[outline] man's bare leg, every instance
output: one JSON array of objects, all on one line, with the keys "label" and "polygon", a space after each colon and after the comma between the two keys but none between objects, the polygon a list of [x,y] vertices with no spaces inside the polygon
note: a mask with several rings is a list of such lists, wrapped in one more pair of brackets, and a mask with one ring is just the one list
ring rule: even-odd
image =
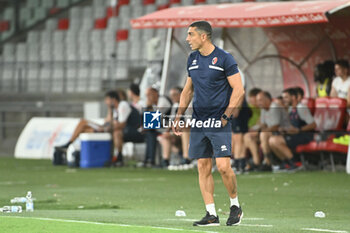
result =
[{"label": "man's bare leg", "polygon": [[271,158],[272,160],[271,150],[269,144],[269,139],[272,135],[272,133],[270,132],[261,132],[260,135],[261,147],[264,155],[264,159],[266,163],[266,164],[271,165]]},{"label": "man's bare leg", "polygon": [[237,183],[236,176],[233,171],[230,165],[230,158],[228,157],[223,157],[221,158],[216,158],[216,163],[218,170],[220,173],[224,184],[228,192],[230,199],[230,214],[228,219],[227,220],[226,225],[231,226],[240,224],[243,214],[242,209],[241,209],[238,201],[237,188]]},{"label": "man's bare leg", "polygon": [[123,162],[122,149],[124,141],[123,138],[123,131],[119,129],[115,129],[113,133],[114,147],[116,149],[116,153],[114,155],[114,159],[113,157],[112,162],[118,162],[122,163],[119,165],[124,165],[122,164]]},{"label": "man's bare leg", "polygon": [[245,147],[248,148],[252,156],[254,164],[257,166],[260,165],[260,157],[258,151],[258,142],[257,144],[258,137],[258,133],[256,132],[248,132],[243,136],[244,140]]},{"label": "man's bare leg", "polygon": [[81,133],[90,133],[94,132],[94,130],[91,126],[90,128],[88,121],[82,119],[78,124],[73,133],[71,137],[68,142],[66,144],[59,146],[56,147],[59,148],[65,149],[78,138]]},{"label": "man's bare leg", "polygon": [[236,198],[237,196],[237,185],[236,176],[233,171],[230,164],[230,157],[223,157],[221,158],[216,158],[216,165],[221,176],[224,184],[227,190],[230,197],[231,198]]}]

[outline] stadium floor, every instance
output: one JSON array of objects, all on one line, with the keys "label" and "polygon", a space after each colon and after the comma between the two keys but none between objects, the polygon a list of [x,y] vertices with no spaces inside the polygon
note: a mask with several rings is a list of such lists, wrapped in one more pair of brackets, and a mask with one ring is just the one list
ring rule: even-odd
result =
[{"label": "stadium floor", "polygon": [[[349,232],[350,226],[350,176],[342,172],[335,173],[327,172],[300,172],[293,174],[254,173],[238,176],[239,192],[239,199],[244,211],[244,217],[240,226],[236,227],[226,227],[225,223],[228,216],[228,196],[218,173],[214,173],[216,206],[221,222],[221,227],[208,227],[204,228],[192,227],[192,221],[201,218],[205,213],[199,190],[196,171],[169,171],[154,169],[138,169],[134,168],[110,169],[70,169],[66,167],[53,167],[50,161],[44,160],[20,160],[0,157],[0,206],[10,205],[10,199],[17,196],[24,196],[27,191],[32,191],[35,198],[35,211],[31,213],[5,214],[0,212],[0,232],[117,232],[258,232],[331,232],[342,233]],[[175,217],[175,210],[185,210],[187,217]],[[315,211],[322,211],[326,213],[326,218],[314,218]]]}]

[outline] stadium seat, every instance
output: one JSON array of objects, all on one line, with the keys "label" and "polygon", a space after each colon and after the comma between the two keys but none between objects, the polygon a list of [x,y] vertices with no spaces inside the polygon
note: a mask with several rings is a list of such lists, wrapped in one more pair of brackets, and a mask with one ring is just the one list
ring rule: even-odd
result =
[{"label": "stadium seat", "polygon": [[20,27],[22,27],[22,28],[27,26],[27,21],[29,21],[32,17],[32,10],[31,8],[23,7],[20,10],[20,16],[19,14],[20,20],[19,18],[20,22]]},{"label": "stadium seat", "polygon": [[37,7],[39,8],[35,8],[34,11],[34,17],[33,19],[35,22],[43,19],[46,17],[46,9],[41,7]]},{"label": "stadium seat", "polygon": [[52,71],[51,64],[46,64],[44,63],[40,69],[39,78],[39,91],[44,92],[42,93],[51,92],[52,85],[51,80],[51,73]]},{"label": "stadium seat", "polygon": [[66,69],[66,77],[65,88],[66,92],[74,92],[76,87],[76,80],[78,72],[77,73],[77,68],[74,66],[68,66]]},{"label": "stadium seat", "polygon": [[105,29],[107,27],[107,23],[108,19],[106,18],[97,18],[99,19],[95,19],[94,28],[95,29]]},{"label": "stadium seat", "polygon": [[130,2],[130,0],[119,0],[118,3],[119,6],[126,5],[128,5]]},{"label": "stadium seat", "polygon": [[7,62],[14,62],[15,60],[15,45],[11,43],[8,43],[4,45],[3,53],[4,57],[4,61]]},{"label": "stadium seat", "polygon": [[93,18],[93,10],[91,6],[85,6],[83,9],[83,16],[84,20],[86,18]]},{"label": "stadium seat", "polygon": [[169,3],[169,0],[156,0],[156,5],[159,5],[157,6],[161,5],[165,5]]},{"label": "stadium seat", "polygon": [[69,0],[60,0],[56,1],[56,7],[60,8],[64,8],[68,6],[69,4]]},{"label": "stadium seat", "polygon": [[55,1],[53,0],[44,0],[42,1],[41,2],[41,6],[45,8],[50,8],[54,7],[55,3]]},{"label": "stadium seat", "polygon": [[46,21],[46,25],[45,29],[49,31],[53,31],[57,29],[57,19],[49,19]]},{"label": "stadium seat", "polygon": [[103,6],[97,6],[95,7],[94,8],[94,12],[93,10],[94,18],[95,19],[105,18],[106,16],[106,8]]},{"label": "stadium seat", "polygon": [[2,33],[9,30],[10,28],[10,22],[8,21],[0,21],[0,32]]},{"label": "stadium seat", "polygon": [[63,18],[58,21],[57,29],[60,30],[68,30],[69,26],[69,19],[65,18]]},{"label": "stadium seat", "polygon": [[64,92],[64,85],[65,69],[63,65],[61,65],[55,64],[55,67],[53,68],[52,75],[52,90],[50,90],[57,93],[61,93]]},{"label": "stadium seat", "polygon": [[18,43],[16,46],[16,61],[19,62],[26,62],[27,60],[27,48],[26,43]]},{"label": "stadium seat", "polygon": [[106,12],[106,17],[109,18],[113,17],[117,17],[119,12],[118,13],[119,8],[117,7],[109,6],[111,7],[107,7]]},{"label": "stadium seat", "polygon": [[147,5],[154,4],[157,2],[154,0],[143,0],[143,5]]},{"label": "stadium seat", "polygon": [[339,144],[334,144],[332,140],[333,138],[324,133],[335,131],[341,131],[343,125],[346,113],[346,100],[339,98],[317,98],[315,102],[315,111],[314,118],[317,125],[317,129],[322,133],[317,137],[321,138],[316,141],[313,141],[305,145],[301,145],[296,148],[296,152],[301,154],[304,159],[304,153],[322,153],[322,165],[323,163],[323,153],[329,153],[331,161],[332,167],[333,172],[334,170],[334,165],[333,152],[344,153],[347,151],[347,146],[337,145]]},{"label": "stadium seat", "polygon": [[308,107],[312,115],[314,115],[315,111],[315,99],[311,98],[303,98],[302,100],[302,104],[303,104]]}]

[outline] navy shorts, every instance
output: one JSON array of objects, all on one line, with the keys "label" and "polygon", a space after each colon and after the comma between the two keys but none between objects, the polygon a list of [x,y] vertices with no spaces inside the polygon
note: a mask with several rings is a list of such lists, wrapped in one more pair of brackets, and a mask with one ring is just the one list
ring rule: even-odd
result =
[{"label": "navy shorts", "polygon": [[211,129],[205,128],[191,128],[189,151],[189,157],[192,159],[209,158],[216,157],[214,158],[221,157],[231,157],[231,123],[229,122],[225,127],[221,128],[214,128],[216,129],[210,128]]},{"label": "navy shorts", "polygon": [[306,144],[313,140],[313,133],[305,132],[297,134],[290,134],[284,135],[284,138],[288,147],[292,150],[295,150],[298,145],[301,145]]}]

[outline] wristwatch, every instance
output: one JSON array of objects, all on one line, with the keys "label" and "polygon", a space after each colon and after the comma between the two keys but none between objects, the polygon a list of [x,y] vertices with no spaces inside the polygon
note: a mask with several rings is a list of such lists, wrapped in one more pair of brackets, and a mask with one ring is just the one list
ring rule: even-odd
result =
[{"label": "wristwatch", "polygon": [[229,121],[230,120],[228,116],[225,114],[224,114],[220,117],[227,121]]}]

